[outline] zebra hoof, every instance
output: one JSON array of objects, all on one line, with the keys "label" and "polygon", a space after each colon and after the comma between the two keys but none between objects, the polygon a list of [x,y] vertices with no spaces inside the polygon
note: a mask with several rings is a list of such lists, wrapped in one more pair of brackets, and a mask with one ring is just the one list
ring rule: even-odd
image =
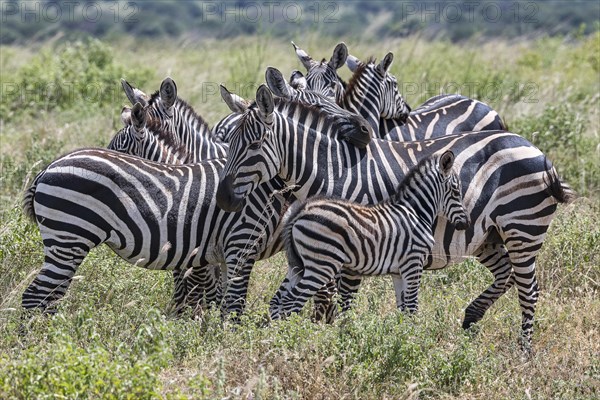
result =
[{"label": "zebra hoof", "polygon": [[472,332],[476,333],[478,331],[478,327],[477,323],[480,320],[474,317],[465,317],[465,318],[462,325],[463,330]]}]

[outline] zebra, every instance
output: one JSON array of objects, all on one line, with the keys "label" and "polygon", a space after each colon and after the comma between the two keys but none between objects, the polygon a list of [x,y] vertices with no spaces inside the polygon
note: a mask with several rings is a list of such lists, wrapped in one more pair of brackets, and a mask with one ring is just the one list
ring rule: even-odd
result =
[{"label": "zebra", "polygon": [[[256,220],[256,215],[248,215],[243,217],[245,222],[240,222],[231,228],[232,232],[239,231],[236,242],[227,259],[232,261],[227,263],[229,282],[226,299],[224,305],[228,313],[241,313],[253,264],[255,260],[269,257],[282,249],[282,243],[280,238],[270,238],[279,232],[277,227],[274,232],[266,227],[263,232],[256,232],[256,227],[261,225]],[[188,140],[183,142],[199,142],[221,145],[223,153],[227,153],[227,137],[223,137],[224,142],[217,138],[207,128],[198,130],[190,127],[199,127],[195,120],[197,116],[193,110],[187,110],[190,106],[178,98],[170,111],[159,114],[154,113],[156,119],[161,120],[161,126],[165,129],[175,129],[178,135],[162,135],[172,147],[181,141],[173,137],[181,135],[185,136],[202,135],[207,137],[202,140]],[[347,134],[344,138],[357,146],[364,146],[365,141],[370,139],[372,133],[368,131],[368,123],[322,98],[316,97],[312,102],[323,101],[320,105],[332,115],[350,116],[354,120],[358,121],[357,127],[361,130],[356,135],[352,126],[345,130]],[[247,107],[250,102],[230,92],[222,85],[221,90],[224,99],[237,115]],[[260,257],[246,248],[244,255],[239,250],[236,257],[235,248],[242,249],[255,241],[258,234],[262,236],[270,243],[274,243],[273,247],[264,252]],[[110,148],[136,155],[144,154],[144,144],[134,146],[135,141],[130,138],[117,140],[118,135],[112,140],[122,142],[120,149],[109,144]],[[251,200],[255,205],[254,210],[269,210],[268,197],[257,197]],[[167,92],[176,97],[177,89],[172,80],[166,79],[161,86],[161,94],[166,83],[175,86]],[[201,161],[195,148],[191,147],[186,150],[191,156],[190,161]],[[154,94],[146,108],[153,106],[154,102],[161,102],[165,95],[163,94],[157,97]],[[282,190],[283,186],[276,180],[270,184],[275,185],[275,189],[265,186],[265,192],[276,190]],[[167,115],[173,115],[177,121],[174,127],[170,125]],[[277,226],[279,215],[275,214],[271,217],[273,226]],[[150,135],[146,139],[148,147],[155,140],[155,136]],[[202,287],[211,287],[209,283],[198,285]],[[315,312],[317,320],[322,312]],[[224,129],[223,135],[227,136],[228,129]],[[158,105],[154,107],[161,109],[166,108]],[[165,145],[165,139],[160,142]],[[335,133],[342,135],[342,131]],[[167,122],[160,119],[166,118]],[[196,300],[197,296],[191,299]],[[207,302],[212,300],[207,298]],[[264,204],[260,205],[261,200]]]},{"label": "zebra", "polygon": [[442,154],[424,158],[410,171],[390,198],[374,205],[363,205],[343,200],[324,197],[313,197],[304,202],[296,202],[285,218],[284,238],[289,265],[286,279],[269,305],[271,320],[300,311],[306,301],[320,288],[340,274],[343,266],[363,276],[384,275],[391,274],[394,284],[397,307],[403,311],[416,312],[418,307],[418,292],[422,270],[427,257],[431,253],[434,242],[432,227],[436,216],[444,217],[459,230],[464,230],[468,225],[468,217],[462,203],[462,197],[459,177],[452,169],[454,155],[450,150]]},{"label": "zebra", "polygon": [[[23,209],[25,214],[37,223],[43,239],[45,259],[41,271],[22,295],[22,306],[26,309],[40,309],[51,312],[55,303],[64,295],[76,270],[91,249],[105,243],[116,253],[130,263],[149,269],[178,269],[180,279],[187,268],[206,273],[206,266],[235,262],[235,257],[247,250],[247,238],[256,239],[254,250],[260,258],[265,253],[273,254],[280,244],[261,239],[259,230],[274,232],[286,201],[283,195],[272,195],[277,186],[267,185],[257,192],[257,202],[253,203],[251,197],[240,213],[225,212],[215,205],[216,189],[225,159],[211,159],[198,163],[181,165],[158,163],[111,150],[90,148],[73,151],[57,159],[37,175],[24,197]],[[123,128],[125,131],[155,129],[160,125],[147,116],[138,102],[131,111],[132,124]],[[252,218],[256,225],[244,224],[244,219]],[[265,206],[270,207],[273,213],[265,213]],[[277,234],[266,237],[278,238]]]},{"label": "zebra", "polygon": [[[345,88],[336,93],[335,101],[343,107],[359,113],[369,120],[378,137],[394,140],[410,141],[426,139],[459,132],[487,130],[507,130],[507,126],[495,110],[484,103],[458,94],[444,94],[432,97],[413,111],[399,93],[397,79],[388,71],[383,75],[376,70],[381,64],[376,65],[373,58],[364,63],[348,53],[346,48],[345,54],[346,64],[353,73],[353,79],[347,84],[338,75],[324,74],[310,63],[306,63],[307,73],[306,77],[297,71],[293,72],[290,83],[294,88],[303,87],[329,96],[331,92],[323,89],[331,86]],[[302,49],[296,49],[296,55],[301,59],[311,58]],[[353,93],[348,94],[349,86],[354,80]],[[390,65],[393,58],[393,54],[388,52],[388,56]]]},{"label": "zebra", "polygon": [[[167,77],[161,82],[160,89],[150,96],[121,78],[122,88],[132,104],[139,103],[144,106],[150,120],[157,121],[161,125],[156,129],[136,130],[132,129],[124,130],[114,136],[107,148],[162,163],[183,164],[200,162],[207,159],[225,157],[227,153],[227,145],[216,137],[202,118],[182,99],[177,96],[177,85],[171,78]],[[213,274],[206,274],[203,268],[197,274],[193,271],[184,277],[179,277],[180,271],[177,267],[173,270],[175,289],[173,303],[177,312],[182,313],[185,303],[196,310],[203,296],[207,305],[220,303],[221,289],[218,281],[219,269],[212,267]],[[131,124],[131,108],[125,107],[122,112],[122,120],[125,125]],[[240,114],[230,114],[238,118]]]},{"label": "zebra", "polygon": [[[576,196],[571,188],[560,180],[557,173],[541,151],[519,135],[503,131],[488,131],[455,134],[419,142],[400,142],[372,139],[364,150],[335,138],[324,135],[314,129],[326,115],[314,107],[295,102],[280,103],[275,112],[273,95],[264,84],[256,92],[256,105],[247,109],[230,141],[230,150],[217,191],[217,204],[225,210],[236,210],[243,204],[244,198],[261,183],[278,175],[289,185],[295,185],[294,196],[301,201],[316,195],[331,196],[366,204],[376,203],[389,198],[408,170],[422,158],[437,152],[451,150],[455,155],[455,168],[461,179],[463,198],[471,223],[465,231],[457,231],[442,220],[437,220],[434,228],[436,243],[424,269],[439,269],[460,261],[465,257],[474,256],[494,275],[494,282],[466,308],[463,327],[468,328],[480,320],[486,311],[505,291],[512,271],[517,288],[522,315],[522,342],[525,348],[530,348],[538,286],[535,274],[535,260],[554,215],[558,203],[569,203]],[[350,274],[340,281],[348,291],[356,290],[361,278]]]},{"label": "zebra", "polygon": [[507,126],[497,112],[484,103],[461,95],[439,95],[431,98],[407,115],[402,105],[403,100],[399,93],[397,79],[388,72],[393,60],[393,53],[388,52],[379,64],[375,63],[373,57],[366,62],[362,62],[352,55],[348,55],[346,63],[353,74],[340,104],[342,107],[360,114],[370,122],[375,132],[379,132],[380,137],[390,140],[410,141],[427,139],[460,132],[488,130],[506,130]]},{"label": "zebra", "polygon": [[[145,107],[149,117],[160,122],[163,127],[162,132],[167,132],[168,136],[163,138],[177,146],[182,145],[189,154],[190,159],[182,162],[197,162],[208,159],[226,157],[227,153],[227,147],[216,133],[227,129],[231,129],[231,125],[236,123],[241,113],[232,113],[221,121],[211,130],[205,120],[186,102],[177,96],[177,84],[168,76],[161,82],[160,89],[152,95],[148,96],[122,79],[121,83],[126,95],[133,105],[138,102]],[[134,143],[126,140],[121,146],[121,151],[128,152],[126,143]],[[137,154],[144,157],[152,159],[152,156],[148,157],[144,154]]]},{"label": "zebra", "polygon": [[[301,82],[306,85],[305,89],[309,89],[321,94],[335,101],[339,100],[343,96],[345,88],[345,82],[337,75],[337,70],[343,66],[348,55],[348,50],[346,45],[342,42],[335,46],[332,56],[328,62],[325,58],[320,62],[313,60],[305,51],[300,48],[292,41],[292,45],[299,60],[309,73],[305,79],[299,71],[295,71],[292,75],[292,86],[297,89],[302,88],[297,86]],[[303,79],[299,81],[294,78]]]}]

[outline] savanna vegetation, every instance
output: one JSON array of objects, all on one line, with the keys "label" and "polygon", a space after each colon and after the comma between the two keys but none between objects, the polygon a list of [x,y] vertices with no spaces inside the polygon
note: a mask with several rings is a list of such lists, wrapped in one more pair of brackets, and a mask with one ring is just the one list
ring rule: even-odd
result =
[{"label": "savanna vegetation", "polygon": [[[485,101],[501,113],[511,130],[524,135],[543,150],[581,197],[571,205],[560,207],[537,262],[541,293],[536,315],[533,356],[524,359],[518,345],[521,316],[514,288],[493,306],[474,332],[467,334],[460,328],[465,306],[491,282],[491,275],[472,259],[443,270],[424,274],[418,315],[407,316],[397,312],[389,279],[369,279],[361,290],[355,309],[331,326],[310,323],[308,313],[262,328],[268,301],[284,277],[286,263],[282,253],[257,265],[251,283],[248,310],[239,325],[222,324],[218,311],[209,312],[199,319],[170,317],[166,312],[173,288],[170,272],[147,271],[125,263],[104,246],[94,250],[81,266],[56,316],[34,316],[25,335],[18,335],[21,322],[20,296],[43,262],[42,246],[37,227],[25,218],[20,207],[22,189],[43,166],[65,152],[83,146],[105,146],[121,125],[120,106],[127,103],[118,82],[123,77],[150,93],[167,74],[177,82],[179,93],[212,125],[228,113],[217,92],[220,83],[250,99],[269,64],[286,73],[301,67],[288,41],[272,35],[225,39],[182,40],[46,41],[1,47],[1,96],[0,301],[0,398],[169,398],[173,399],[222,398],[347,398],[592,399],[600,397],[600,81],[600,33],[515,40],[468,41],[456,45],[446,40],[427,41],[418,36],[381,41],[345,39],[353,56],[381,58],[389,49],[396,55],[391,71],[398,77],[407,100],[413,107],[440,91],[457,92]],[[314,35],[294,39],[316,58],[328,57],[339,39]],[[344,67],[340,73],[346,80],[351,73]]]}]

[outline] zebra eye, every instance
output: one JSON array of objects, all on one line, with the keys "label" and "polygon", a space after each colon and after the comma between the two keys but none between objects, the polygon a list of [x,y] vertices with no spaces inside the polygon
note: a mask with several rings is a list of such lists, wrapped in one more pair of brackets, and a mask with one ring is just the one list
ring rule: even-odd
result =
[{"label": "zebra eye", "polygon": [[250,150],[259,150],[261,146],[262,142],[263,141],[255,141],[249,144],[251,145],[248,146]]}]

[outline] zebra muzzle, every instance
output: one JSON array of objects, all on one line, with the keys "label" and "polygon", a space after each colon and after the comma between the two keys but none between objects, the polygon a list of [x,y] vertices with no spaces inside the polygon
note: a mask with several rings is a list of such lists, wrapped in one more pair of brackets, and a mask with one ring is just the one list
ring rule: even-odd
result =
[{"label": "zebra muzzle", "polygon": [[233,185],[233,175],[227,175],[221,180],[217,189],[216,198],[217,203],[218,207],[225,211],[232,212],[237,212],[241,210],[243,206],[244,201],[243,197],[238,195],[234,192]]},{"label": "zebra muzzle", "polygon": [[454,226],[456,230],[466,230],[468,227],[470,223],[468,218],[464,219],[462,219],[458,221],[454,224]]}]

